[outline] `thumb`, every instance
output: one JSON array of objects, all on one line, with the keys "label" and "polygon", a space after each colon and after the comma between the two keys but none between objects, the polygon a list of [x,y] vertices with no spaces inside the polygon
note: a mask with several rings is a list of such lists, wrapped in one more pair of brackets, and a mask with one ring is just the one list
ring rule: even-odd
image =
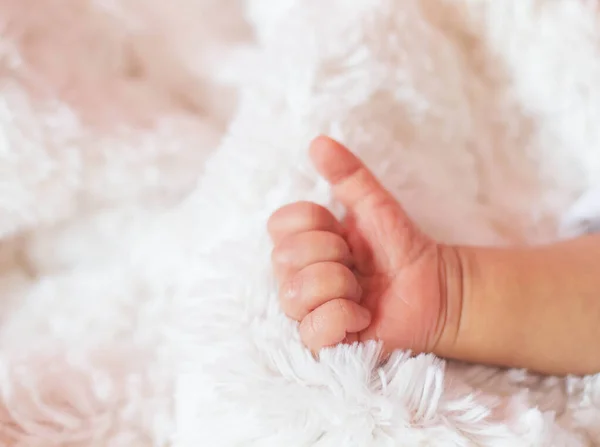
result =
[{"label": "thumb", "polygon": [[317,170],[331,185],[335,196],[347,209],[354,211],[364,211],[376,207],[382,203],[394,201],[391,195],[379,182],[366,166],[353,154],[345,147],[339,143],[327,137],[322,136],[315,139],[311,144],[310,155]]},{"label": "thumb", "polygon": [[346,225],[361,229],[360,234],[351,232],[348,236],[352,251],[357,254],[355,261],[360,272],[367,273],[374,267],[395,270],[411,258],[415,249],[415,228],[402,207],[395,199],[380,183],[370,170],[344,146],[326,137],[318,137],[311,145],[310,154],[316,169],[330,184],[336,198],[347,208],[348,213]]}]

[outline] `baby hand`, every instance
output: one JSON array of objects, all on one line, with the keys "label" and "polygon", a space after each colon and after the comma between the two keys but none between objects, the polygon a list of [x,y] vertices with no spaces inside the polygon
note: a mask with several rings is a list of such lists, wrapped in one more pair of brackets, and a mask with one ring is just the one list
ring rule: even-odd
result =
[{"label": "baby hand", "polygon": [[282,308],[289,317],[300,322],[300,335],[306,346],[316,353],[322,348],[344,342],[382,340],[386,352],[396,349],[410,349],[416,352],[431,352],[450,336],[445,329],[448,315],[444,250],[415,226],[392,195],[384,189],[370,171],[347,148],[322,136],[314,141],[311,148],[311,157],[320,174],[330,183],[336,197],[347,209],[346,217],[341,223],[325,208],[310,202],[293,203],[278,210],[270,218],[268,228],[275,245],[272,258],[275,274],[280,284],[280,300]]}]

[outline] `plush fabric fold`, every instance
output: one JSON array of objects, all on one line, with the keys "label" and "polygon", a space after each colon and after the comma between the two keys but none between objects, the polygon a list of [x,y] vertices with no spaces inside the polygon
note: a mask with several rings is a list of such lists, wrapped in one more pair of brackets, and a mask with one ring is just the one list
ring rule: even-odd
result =
[{"label": "plush fabric fold", "polygon": [[476,244],[540,243],[580,232],[598,215],[594,189],[600,187],[600,44],[600,15],[595,1],[369,0],[195,0],[157,1],[7,0],[1,3],[0,80],[0,445],[36,447],[145,446],[412,446],[437,445],[530,446],[584,446],[600,444],[600,378],[548,378],[397,353],[385,366],[376,364],[377,345],[333,348],[316,361],[301,347],[294,324],[282,316],[276,301],[265,222],[271,211],[293,200],[313,200],[340,211],[306,159],[307,143],[319,132],[338,138],[363,158],[426,231],[441,240]]}]

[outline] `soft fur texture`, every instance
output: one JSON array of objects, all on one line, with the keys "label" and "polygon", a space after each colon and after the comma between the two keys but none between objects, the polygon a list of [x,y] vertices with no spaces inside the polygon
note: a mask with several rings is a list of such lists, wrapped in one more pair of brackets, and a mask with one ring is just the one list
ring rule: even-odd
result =
[{"label": "soft fur texture", "polygon": [[265,220],[276,207],[297,199],[314,200],[340,211],[306,159],[307,143],[319,132],[341,139],[367,162],[425,230],[440,240],[469,243],[542,243],[593,229],[600,210],[600,15],[595,0],[246,0],[122,0],[5,0],[0,3],[1,24],[0,157],[0,445],[25,447],[267,446],[600,446],[600,377],[558,379],[443,362],[431,356],[412,358],[401,352],[383,367],[376,364],[377,345],[330,349],[316,362],[300,345],[294,324],[282,316],[276,301]]}]

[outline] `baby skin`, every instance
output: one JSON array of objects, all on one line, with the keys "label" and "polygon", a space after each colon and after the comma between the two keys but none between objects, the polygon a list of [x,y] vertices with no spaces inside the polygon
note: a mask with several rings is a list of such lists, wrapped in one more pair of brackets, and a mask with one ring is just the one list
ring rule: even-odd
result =
[{"label": "baby skin", "polygon": [[339,344],[376,340],[382,342],[384,356],[398,349],[421,353],[433,353],[442,357],[499,366],[523,368],[547,374],[588,374],[600,372],[600,235],[594,235],[546,246],[519,248],[495,248],[445,245],[432,240],[412,222],[401,206],[359,159],[339,143],[320,136],[311,144],[310,155],[317,170],[330,184],[335,196],[347,209],[342,222],[325,208],[311,202],[298,202],[281,207],[269,218],[268,229],[274,244],[272,259],[274,271],[279,283],[280,302],[284,313],[298,322],[301,340],[315,355],[323,348]]}]

